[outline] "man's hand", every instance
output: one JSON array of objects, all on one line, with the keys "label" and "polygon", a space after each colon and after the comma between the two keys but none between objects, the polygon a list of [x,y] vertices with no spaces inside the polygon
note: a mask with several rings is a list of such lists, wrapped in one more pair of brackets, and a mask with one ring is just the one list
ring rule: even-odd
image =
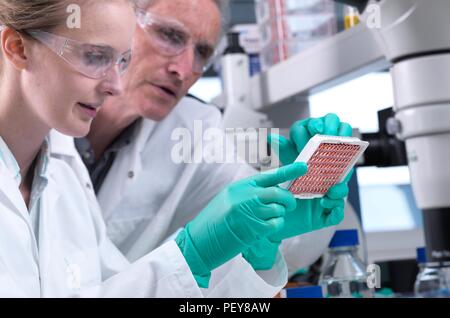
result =
[{"label": "man's hand", "polygon": [[[265,239],[259,242],[243,253],[244,258],[251,264],[255,270],[270,269],[273,265],[280,242],[284,239],[292,237],[338,224],[344,219],[344,213],[345,199],[348,194],[348,189],[347,184],[351,177],[352,173],[349,173],[343,182],[332,187],[324,197],[319,199],[297,199],[297,206],[294,210],[286,212],[284,226],[275,233],[270,235]],[[310,139],[317,134],[341,136],[351,136],[352,132],[352,128],[349,124],[341,122],[338,116],[334,114],[329,114],[321,118],[311,118],[299,121],[293,124],[290,130],[290,140],[278,135],[271,135],[268,140],[274,150],[279,152],[277,154],[283,164],[289,164],[295,161],[298,156]]]},{"label": "man's hand", "polygon": [[297,178],[305,174],[307,170],[305,163],[296,163],[263,173],[235,182],[228,186],[215,197],[195,219],[188,223],[183,231],[177,236],[176,240],[200,287],[208,286],[209,276],[211,271],[244,251],[261,239],[278,232],[284,228],[284,217],[286,213],[296,209],[297,201],[289,191],[279,188],[278,184]]}]

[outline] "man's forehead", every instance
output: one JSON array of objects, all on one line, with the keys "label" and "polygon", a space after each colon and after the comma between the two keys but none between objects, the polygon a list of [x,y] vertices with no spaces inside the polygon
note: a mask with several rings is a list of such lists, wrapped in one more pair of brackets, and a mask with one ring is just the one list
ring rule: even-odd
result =
[{"label": "man's forehead", "polygon": [[[156,1],[151,1],[151,5],[147,7],[147,11],[153,14],[163,21],[175,22],[181,25],[190,35],[194,37],[196,41],[214,46],[218,42],[220,34],[221,20],[220,13],[217,7],[212,0],[158,0]],[[204,4],[211,6],[216,10],[207,9]]]}]

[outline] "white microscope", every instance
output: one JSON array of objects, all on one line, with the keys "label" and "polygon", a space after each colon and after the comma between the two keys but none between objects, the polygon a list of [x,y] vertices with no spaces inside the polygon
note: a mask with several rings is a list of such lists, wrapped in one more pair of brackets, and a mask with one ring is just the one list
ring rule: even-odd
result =
[{"label": "white microscope", "polygon": [[[335,0],[346,4],[356,6],[362,14],[362,19],[370,28],[387,60],[393,64],[391,69],[395,98],[395,118],[388,125],[391,132],[396,134],[398,138],[405,140],[412,184],[417,205],[423,210],[424,229],[428,260],[442,266],[450,266],[450,93],[450,0]],[[378,10],[379,24],[372,21],[374,8]]]}]

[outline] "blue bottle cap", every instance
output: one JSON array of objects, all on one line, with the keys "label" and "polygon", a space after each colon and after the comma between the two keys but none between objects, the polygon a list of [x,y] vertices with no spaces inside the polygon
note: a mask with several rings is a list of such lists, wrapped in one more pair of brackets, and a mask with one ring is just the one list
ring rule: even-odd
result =
[{"label": "blue bottle cap", "polygon": [[331,248],[349,246],[355,246],[359,245],[358,234],[357,230],[356,229],[353,229],[349,230],[337,230],[328,246]]},{"label": "blue bottle cap", "polygon": [[289,298],[323,298],[322,289],[320,286],[305,286],[307,287],[302,287],[290,288],[286,289],[286,297]]},{"label": "blue bottle cap", "polygon": [[418,264],[422,264],[427,262],[426,251],[425,247],[420,247],[416,249],[416,259]]}]

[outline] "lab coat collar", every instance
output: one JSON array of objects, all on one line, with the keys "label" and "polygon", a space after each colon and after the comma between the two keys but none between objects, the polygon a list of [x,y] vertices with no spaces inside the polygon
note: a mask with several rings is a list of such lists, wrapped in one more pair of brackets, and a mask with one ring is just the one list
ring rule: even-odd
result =
[{"label": "lab coat collar", "polygon": [[[158,123],[152,120],[141,118],[136,124],[133,134],[131,145],[130,143],[131,151],[127,151],[127,156],[130,156],[130,169],[137,175],[142,169],[142,153],[144,150],[147,142],[152,132]],[[51,146],[52,155],[58,158],[59,157],[63,156],[67,158],[78,158],[78,153],[75,147],[74,139],[53,130],[50,134],[49,138]],[[126,186],[125,183],[122,185]]]},{"label": "lab coat collar", "polygon": [[157,124],[157,122],[148,119],[142,118],[138,124],[138,126],[135,130],[134,135],[134,139],[136,139],[136,150],[140,153],[142,153],[148,140],[150,137],[150,135],[154,129]]},{"label": "lab coat collar", "polygon": [[[73,160],[77,160],[78,158],[81,163],[81,160],[75,147],[74,138],[60,133],[55,130],[52,130],[48,137],[49,143],[51,146],[51,156],[61,160],[61,156],[65,157],[64,162],[68,158]],[[60,195],[56,181],[52,171],[50,171],[50,175],[48,187],[49,187],[49,192],[54,194],[49,202],[49,208],[51,208],[55,205],[57,200]],[[88,178],[89,182],[91,180]]]},{"label": "lab coat collar", "polygon": [[[133,146],[133,153],[138,154],[134,161],[135,165],[139,165],[141,154],[145,148],[146,143],[150,136],[150,135],[157,123],[151,120],[145,119],[141,119],[136,125],[133,134],[132,142]],[[51,146],[51,151],[53,155],[61,156],[74,157],[77,155],[77,151],[75,147],[74,138],[64,135],[58,132],[53,130],[50,134],[49,138]]]},{"label": "lab coat collar", "polygon": [[139,173],[142,169],[142,154],[149,139],[152,132],[156,126],[157,122],[147,119],[143,118],[140,119],[134,132],[132,146],[133,148],[131,152],[132,153],[131,164],[132,169],[135,173]]},{"label": "lab coat collar", "polygon": [[19,186],[21,182],[20,168],[14,156],[8,146],[4,141],[2,137],[0,137],[0,165],[2,165],[3,169],[2,173],[5,173],[7,171],[8,175],[9,174],[13,177],[15,181],[17,186]]},{"label": "lab coat collar", "polygon": [[48,164],[50,157],[50,147],[48,139],[46,138],[43,144],[40,152],[38,156],[37,163],[35,167],[33,182],[31,195],[30,202],[30,212],[32,209],[33,205],[39,202],[39,198],[41,197],[43,192],[47,186],[49,177],[48,174]]},{"label": "lab coat collar", "polygon": [[[10,171],[16,181],[19,187],[21,180],[20,168],[14,156],[2,138],[0,136],[0,160],[6,169]],[[50,156],[50,146],[48,136],[43,142],[41,149],[38,155],[38,160],[35,169],[35,176],[47,179],[47,172],[48,160]]]},{"label": "lab coat collar", "polygon": [[[61,185],[57,182],[52,169],[49,169],[48,177],[48,181],[45,193],[42,198],[42,207],[41,212],[47,220],[51,219],[51,214],[56,212],[54,208],[55,208],[57,202],[61,195]],[[41,235],[45,233],[40,232]],[[55,160],[54,158],[49,160]]]},{"label": "lab coat collar", "polygon": [[67,136],[60,133],[55,130],[52,130],[49,136],[49,142],[51,145],[51,150],[52,154],[56,155],[60,155],[70,157],[75,157],[76,153],[76,150],[74,142],[74,138],[72,137]]},{"label": "lab coat collar", "polygon": [[[46,139],[43,144],[35,170],[33,185],[37,184],[39,188],[33,188],[32,194],[40,196],[45,192],[46,194],[42,201],[45,206],[42,210],[41,213],[48,211],[51,213],[60,195],[60,187],[58,187],[52,177],[50,161],[50,148],[48,139]],[[7,166],[4,160],[0,160],[0,195],[2,194],[6,198],[6,202],[10,207],[14,211],[25,221],[31,232],[33,232],[33,228],[30,223],[29,212],[19,189],[20,181],[18,182],[11,170]],[[35,250],[35,257],[37,257],[37,253]],[[5,156],[5,152],[2,152],[3,156]]]},{"label": "lab coat collar", "polygon": [[[0,173],[2,176],[0,184],[1,189],[12,202],[14,206],[18,206],[20,211],[27,214],[28,211],[19,190],[21,179],[20,168],[14,156],[2,138],[0,136]],[[50,156],[50,147],[47,137],[44,141],[40,151],[34,173],[32,195],[39,196],[44,190],[48,182],[48,163]],[[32,197],[31,201],[34,201]]]},{"label": "lab coat collar", "polygon": [[45,179],[48,179],[48,165],[51,153],[49,138],[47,137],[44,141],[40,152],[38,156],[38,161],[35,170],[35,176],[38,177]]},{"label": "lab coat collar", "polygon": [[15,212],[23,217],[27,214],[27,208],[19,190],[20,180],[20,169],[12,153],[9,148],[0,136],[0,192],[3,193],[7,200],[8,200],[11,207]]},{"label": "lab coat collar", "polygon": [[28,210],[26,206],[22,196],[19,190],[16,179],[15,179],[13,174],[7,169],[5,165],[0,163],[0,193],[3,193],[4,197],[9,201],[10,208],[23,217],[24,217],[28,214]]}]

